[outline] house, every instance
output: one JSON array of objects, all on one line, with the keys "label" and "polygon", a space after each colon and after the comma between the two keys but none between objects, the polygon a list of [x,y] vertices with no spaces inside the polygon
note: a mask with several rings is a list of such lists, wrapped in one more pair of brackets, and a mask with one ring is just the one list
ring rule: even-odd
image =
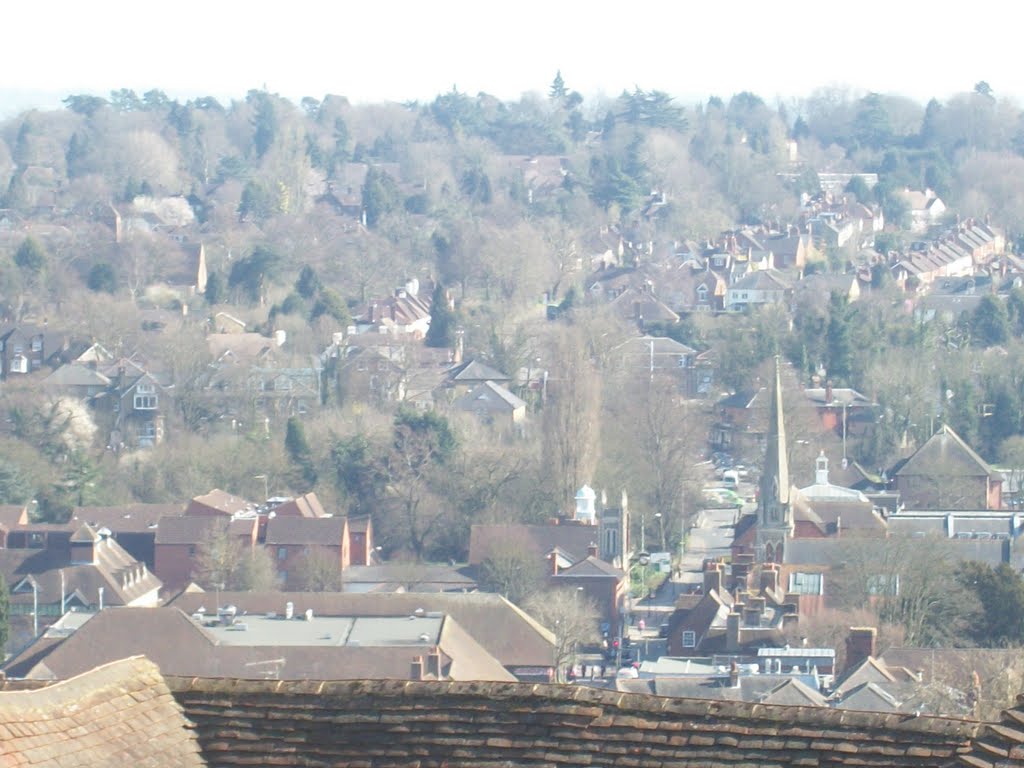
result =
[{"label": "house", "polygon": [[186,516],[164,517],[160,518],[156,532],[154,547],[155,572],[170,592],[186,586],[197,577],[204,544],[220,536],[226,536],[230,542],[236,543],[242,553],[251,554],[257,545],[259,521],[257,516],[190,516],[186,512]]},{"label": "house", "polygon": [[68,339],[47,329],[29,325],[8,325],[0,327],[0,379],[6,379],[15,375],[32,373],[51,363],[69,348]]},{"label": "house", "polygon": [[698,398],[707,396],[713,386],[714,371],[707,358],[701,357],[696,350],[671,338],[654,336],[639,336],[630,339],[613,348],[609,353],[613,375],[636,381],[649,381],[655,377],[669,377],[677,382],[680,394],[687,398]]},{"label": "house", "polygon": [[497,369],[478,359],[473,359],[463,362],[457,363],[444,372],[444,385],[454,390],[459,394],[464,394],[489,381],[506,387],[511,380],[509,375]]},{"label": "house", "polygon": [[771,304],[780,304],[788,301],[792,295],[792,287],[778,272],[772,269],[766,269],[753,271],[729,286],[726,293],[725,308],[730,311],[742,311],[750,307]]},{"label": "house", "polygon": [[739,653],[762,647],[779,647],[787,644],[786,634],[794,629],[798,621],[799,599],[780,590],[778,566],[769,563],[758,572],[747,570],[742,574],[734,563],[732,572],[735,594],[727,587],[723,563],[711,562],[706,564],[703,574],[702,592],[700,596],[683,595],[668,622],[667,649],[669,656],[691,656],[715,653]]},{"label": "house", "polygon": [[155,567],[155,540],[157,528],[160,518],[180,516],[184,513],[184,504],[149,504],[135,503],[111,507],[83,506],[75,507],[67,524],[68,530],[77,530],[82,524],[87,524],[95,530],[103,530],[127,552],[138,561],[143,563],[152,571]]},{"label": "house", "polygon": [[834,387],[831,381],[827,380],[824,387],[809,387],[804,390],[804,397],[815,409],[823,429],[835,433],[844,439],[851,435],[862,435],[873,425],[877,406],[868,398],[852,388]]},{"label": "house", "polygon": [[904,508],[908,510],[942,509],[947,510],[996,510],[1002,507],[1001,487],[1003,478],[979,456],[948,425],[943,424],[939,431],[930,437],[916,452],[890,472]]},{"label": "house", "polygon": [[356,337],[358,343],[347,346],[334,367],[341,399],[347,402],[365,402],[379,404],[402,401],[406,398],[407,376],[403,351],[377,345],[362,346],[359,342],[374,334],[363,334]]},{"label": "house", "polygon": [[[591,600],[599,607],[602,623],[614,628],[622,626],[623,616],[629,584],[626,572],[598,558],[598,548],[595,543],[588,548],[588,556],[563,568],[556,567],[547,580],[548,586],[554,589],[563,589],[578,593]],[[557,559],[551,558],[557,563]]]},{"label": "house", "polygon": [[162,582],[145,564],[132,557],[103,529],[97,530],[83,524],[72,535],[50,539],[44,548],[11,548],[0,550],[0,569],[9,585],[11,614],[14,618],[11,647],[19,647],[70,610],[95,611],[106,605],[156,606]]},{"label": "house", "polygon": [[905,188],[901,194],[909,205],[910,211],[912,232],[926,232],[928,228],[939,223],[947,207],[934,191],[928,188],[922,191]]},{"label": "house", "polygon": [[471,414],[483,423],[502,428],[512,427],[523,422],[526,416],[526,403],[503,386],[493,381],[485,381],[461,397],[457,398],[451,405],[454,410]]},{"label": "house", "polygon": [[266,522],[262,542],[273,558],[279,581],[283,589],[295,588],[303,585],[306,577],[304,570],[314,562],[335,568],[339,575],[350,565],[349,536],[346,517],[326,517],[278,516],[275,510]]},{"label": "house", "polygon": [[394,295],[384,298],[372,300],[361,309],[353,313],[353,321],[356,334],[372,332],[421,340],[425,337],[430,325],[431,309],[431,296],[420,294],[419,280],[413,279],[404,286],[395,290]]}]

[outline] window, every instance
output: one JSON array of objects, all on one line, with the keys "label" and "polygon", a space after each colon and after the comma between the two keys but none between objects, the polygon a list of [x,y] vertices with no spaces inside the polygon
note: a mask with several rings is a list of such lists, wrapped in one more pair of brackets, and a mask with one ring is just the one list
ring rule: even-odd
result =
[{"label": "window", "polygon": [[144,395],[136,393],[133,399],[133,406],[135,410],[153,410],[157,408],[158,398],[154,395]]},{"label": "window", "polygon": [[188,548],[188,554],[189,558],[194,558],[196,554],[196,546],[194,545],[189,545]]},{"label": "window", "polygon": [[42,349],[42,339],[38,338],[31,339],[31,350],[34,352],[40,352]]},{"label": "window", "polygon": [[899,594],[899,574],[875,574],[868,577],[866,586],[868,595],[882,595],[895,596]]},{"label": "window", "polygon": [[155,393],[155,386],[151,383],[144,382],[140,382],[136,387],[136,392],[139,394],[151,394]]},{"label": "window", "polygon": [[28,360],[23,354],[17,354],[11,359],[10,368],[11,372],[16,373],[28,373]]},{"label": "window", "polygon": [[789,579],[789,592],[804,595],[823,595],[823,574],[817,573],[807,573],[795,572],[790,574]]},{"label": "window", "polygon": [[694,631],[687,630],[682,632],[682,644],[684,648],[694,648],[696,644],[696,636]]},{"label": "window", "polygon": [[283,560],[287,559],[288,555],[288,547],[278,547],[277,552],[277,560]]}]

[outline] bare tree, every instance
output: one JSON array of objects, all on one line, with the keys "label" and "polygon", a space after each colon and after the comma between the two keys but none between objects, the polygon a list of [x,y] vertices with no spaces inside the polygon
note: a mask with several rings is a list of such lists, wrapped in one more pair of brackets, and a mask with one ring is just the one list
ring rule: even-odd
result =
[{"label": "bare tree", "polygon": [[557,589],[533,594],[524,601],[523,607],[539,622],[555,635],[554,661],[558,682],[565,682],[565,667],[573,661],[581,644],[595,642],[598,637],[598,619],[600,614],[595,601],[574,589]]},{"label": "bare tree", "polygon": [[553,494],[559,504],[568,504],[574,496],[577,487],[591,478],[596,467],[599,451],[600,423],[600,387],[598,371],[592,363],[580,334],[574,327],[563,328],[556,337],[551,354],[560,369],[550,387],[548,400],[544,405],[542,420],[544,439],[544,462],[547,469]]},{"label": "bare tree", "polygon": [[295,577],[300,591],[319,592],[336,592],[342,590],[342,574],[340,562],[321,549],[313,547],[296,568]]}]

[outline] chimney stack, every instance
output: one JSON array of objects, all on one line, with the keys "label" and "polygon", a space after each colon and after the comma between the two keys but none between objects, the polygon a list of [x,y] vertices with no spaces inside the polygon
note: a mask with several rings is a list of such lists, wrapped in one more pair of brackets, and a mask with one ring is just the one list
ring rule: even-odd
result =
[{"label": "chimney stack", "polygon": [[825,390],[825,404],[828,405],[832,403],[833,399],[833,384],[830,378],[829,380],[826,381]]},{"label": "chimney stack", "polygon": [[598,544],[591,542],[587,548],[588,556],[596,558],[598,557]]},{"label": "chimney stack", "polygon": [[845,669],[849,670],[869,657],[875,657],[877,653],[877,630],[873,627],[851,627],[846,642],[846,656]]},{"label": "chimney stack", "polygon": [[761,575],[761,588],[762,592],[768,591],[773,592],[779,590],[779,573],[777,564],[773,563],[767,563],[762,566]]},{"label": "chimney stack", "polygon": [[730,662],[729,675],[729,684],[731,688],[739,688],[739,674],[738,665],[735,659]]},{"label": "chimney stack", "polygon": [[422,681],[423,679],[424,665],[423,656],[418,656],[413,659],[410,666],[410,679],[414,681]]},{"label": "chimney stack", "polygon": [[426,665],[425,672],[429,675],[433,675],[435,679],[440,680],[442,676],[441,663],[441,653],[439,648],[435,647],[431,651],[426,658]]},{"label": "chimney stack", "polygon": [[721,596],[723,586],[722,581],[722,577],[721,564],[715,562],[707,565],[703,574],[704,580],[704,595],[709,594],[713,590]]},{"label": "chimney stack", "polygon": [[728,614],[727,621],[726,652],[737,652],[740,648],[740,637],[741,615],[734,611]]}]

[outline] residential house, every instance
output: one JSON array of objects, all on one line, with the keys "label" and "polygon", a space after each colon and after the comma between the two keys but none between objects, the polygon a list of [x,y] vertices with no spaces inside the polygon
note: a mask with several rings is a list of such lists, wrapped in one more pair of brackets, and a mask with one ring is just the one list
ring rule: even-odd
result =
[{"label": "residential house", "polygon": [[742,311],[750,307],[772,304],[781,304],[789,301],[792,295],[792,287],[777,271],[769,269],[753,271],[729,286],[726,293],[725,308],[730,311]]},{"label": "residential house", "polygon": [[601,610],[601,621],[610,627],[617,628],[622,626],[629,583],[626,572],[598,558],[598,546],[594,544],[588,546],[588,556],[565,567],[553,569],[547,580],[548,586],[552,588],[568,590],[591,600]]},{"label": "residential house", "polygon": [[[379,345],[363,345],[367,337],[379,334],[361,334],[353,338],[355,343],[348,345],[335,363],[334,370],[341,400],[347,402],[365,402],[379,404],[402,401],[406,398],[407,374],[404,349],[391,344]],[[394,339],[382,335],[382,339]]]},{"label": "residential house", "polygon": [[370,566],[374,564],[376,551],[373,542],[372,518],[368,515],[361,517],[349,517],[349,553],[350,561],[353,566]]},{"label": "residential house", "polygon": [[499,383],[488,380],[478,385],[473,389],[451,403],[454,410],[471,414],[480,422],[503,429],[513,427],[523,422],[526,417],[526,403]]},{"label": "residential house", "polygon": [[156,606],[162,583],[147,567],[129,554],[102,528],[99,532],[86,524],[69,536],[51,539],[45,548],[0,549],[0,568],[10,589],[11,615],[15,617],[12,647],[18,647],[36,635],[38,629],[47,627],[69,610],[94,611],[110,605]]},{"label": "residential house", "polygon": [[244,321],[224,311],[218,311],[210,320],[210,329],[212,333],[223,334],[238,334],[245,333],[247,325]]},{"label": "residential house", "polygon": [[947,425],[943,426],[912,455],[890,472],[905,510],[941,509],[946,510],[996,510],[1002,507],[1001,489],[1002,476],[994,470]]},{"label": "residential house", "polygon": [[691,656],[715,653],[747,653],[759,647],[779,647],[787,644],[786,633],[794,630],[799,618],[799,599],[780,590],[778,567],[774,564],[768,564],[758,572],[747,570],[742,574],[733,566],[734,593],[729,590],[723,563],[711,562],[706,564],[701,596],[683,596],[668,622],[667,651],[670,656]]},{"label": "residential house", "polygon": [[406,337],[417,340],[423,340],[429,328],[431,313],[431,297],[426,294],[421,295],[419,281],[413,278],[403,287],[396,289],[393,296],[372,300],[364,307],[353,314],[353,327],[356,334],[372,332],[398,337]]},{"label": "residential house", "polygon": [[777,269],[803,271],[809,261],[813,260],[818,256],[811,235],[807,233],[791,232],[785,235],[772,236],[765,240],[765,244],[774,255],[774,264]]},{"label": "residential house", "polygon": [[507,374],[494,368],[481,360],[473,359],[468,361],[457,363],[445,371],[445,386],[451,388],[458,394],[464,394],[489,381],[506,387],[512,378]]},{"label": "residential house", "polygon": [[47,328],[28,325],[0,325],[0,379],[6,379],[15,375],[32,373],[53,362],[70,347],[68,341],[63,335],[51,331]]},{"label": "residential house", "polygon": [[256,513],[260,508],[253,502],[218,489],[214,489],[206,494],[193,497],[185,508],[184,516],[191,517],[221,517],[250,516]]},{"label": "residential house", "polygon": [[169,591],[179,590],[199,576],[198,570],[202,567],[203,546],[220,536],[226,536],[229,541],[236,543],[244,554],[251,555],[257,545],[259,522],[257,515],[243,516],[186,516],[163,517],[159,520],[155,538],[155,572]]},{"label": "residential house", "polygon": [[636,323],[641,332],[650,326],[665,324],[674,324],[679,322],[679,315],[664,302],[655,295],[652,285],[646,283],[639,288],[626,288],[611,301],[610,305],[621,318]]},{"label": "residential house", "polygon": [[614,375],[636,381],[648,381],[656,378],[668,377],[677,382],[680,394],[688,398],[706,397],[711,391],[714,379],[714,371],[708,360],[686,345],[667,337],[641,336],[629,339],[614,348],[609,352]]},{"label": "residential house", "polygon": [[136,560],[144,564],[151,570],[155,570],[155,537],[160,518],[180,516],[184,513],[184,504],[148,504],[136,503],[110,507],[82,506],[75,507],[67,525],[69,530],[76,530],[85,523],[97,531],[102,530]]},{"label": "residential house", "polygon": [[922,191],[905,188],[901,194],[910,207],[911,227],[911,232],[925,232],[932,226],[938,224],[946,210],[946,206],[934,191],[928,188]]},{"label": "residential house", "polygon": [[276,511],[269,514],[261,542],[273,558],[279,582],[285,590],[305,587],[309,567],[336,567],[338,575],[351,564],[348,545],[350,538],[346,517],[327,517],[277,516]]},{"label": "residential house", "polygon": [[10,531],[20,526],[24,526],[28,524],[28,509],[27,505],[18,505],[4,504],[0,506],[0,549],[4,549],[8,547],[8,539]]},{"label": "residential house", "polygon": [[814,308],[822,310],[827,309],[832,293],[837,293],[851,303],[856,302],[861,296],[861,282],[856,274],[836,274],[814,273],[804,276],[793,284],[793,304],[802,308]]},{"label": "residential house", "polygon": [[811,387],[804,390],[805,397],[816,410],[823,429],[833,432],[843,438],[845,447],[845,439],[852,435],[863,435],[873,425],[877,406],[870,399],[853,389],[833,386],[831,381],[826,381],[824,387]]}]

